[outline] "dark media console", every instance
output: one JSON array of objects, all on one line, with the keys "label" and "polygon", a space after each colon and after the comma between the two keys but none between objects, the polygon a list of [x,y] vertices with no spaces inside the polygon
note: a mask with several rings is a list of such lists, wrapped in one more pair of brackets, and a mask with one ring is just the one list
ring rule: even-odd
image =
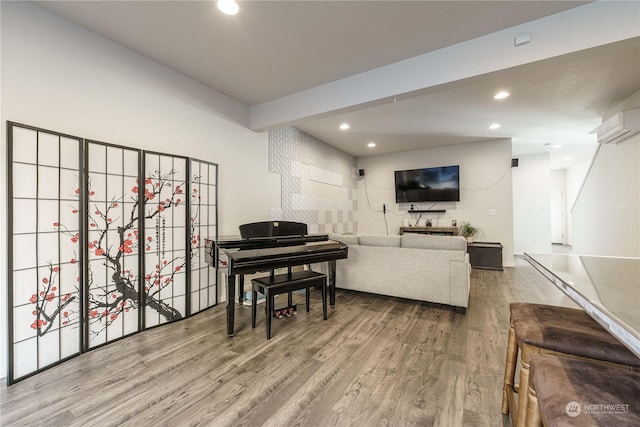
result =
[{"label": "dark media console", "polygon": [[458,227],[422,227],[414,226],[412,227],[400,227],[399,232],[400,236],[401,234],[408,233],[428,234],[433,235],[439,235],[458,236]]}]

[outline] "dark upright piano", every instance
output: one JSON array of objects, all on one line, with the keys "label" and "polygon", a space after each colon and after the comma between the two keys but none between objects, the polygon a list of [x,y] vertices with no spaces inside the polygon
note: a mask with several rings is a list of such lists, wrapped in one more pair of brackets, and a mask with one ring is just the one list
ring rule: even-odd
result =
[{"label": "dark upright piano", "polygon": [[236,275],[240,275],[240,296],[243,291],[244,275],[287,267],[323,262],[328,262],[329,278],[329,298],[331,306],[335,306],[335,282],[336,260],[347,258],[348,248],[346,244],[328,239],[328,235],[307,235],[307,224],[284,221],[265,221],[240,226],[241,239],[221,240],[211,246],[213,260],[217,264],[221,253],[227,256],[227,330],[228,336],[234,336],[235,293]]}]

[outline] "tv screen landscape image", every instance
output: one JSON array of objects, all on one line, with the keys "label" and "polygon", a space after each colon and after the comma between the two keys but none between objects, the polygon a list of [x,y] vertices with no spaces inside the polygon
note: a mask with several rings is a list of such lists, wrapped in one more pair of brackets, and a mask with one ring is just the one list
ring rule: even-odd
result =
[{"label": "tv screen landscape image", "polygon": [[395,181],[396,203],[415,202],[427,202],[460,201],[459,165],[451,166],[436,167],[408,170],[394,172],[395,176]]}]

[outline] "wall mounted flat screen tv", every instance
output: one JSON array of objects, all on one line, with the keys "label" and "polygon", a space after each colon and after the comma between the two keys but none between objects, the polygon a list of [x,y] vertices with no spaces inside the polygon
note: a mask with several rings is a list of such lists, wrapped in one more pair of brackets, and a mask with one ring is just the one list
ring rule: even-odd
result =
[{"label": "wall mounted flat screen tv", "polygon": [[436,167],[399,171],[395,171],[395,181],[396,203],[413,202],[427,202],[460,201],[459,165],[451,166]]}]

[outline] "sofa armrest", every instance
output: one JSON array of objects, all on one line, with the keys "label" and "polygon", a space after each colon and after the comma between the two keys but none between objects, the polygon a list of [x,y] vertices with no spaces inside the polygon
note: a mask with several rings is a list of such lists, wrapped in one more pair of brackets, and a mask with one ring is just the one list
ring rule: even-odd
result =
[{"label": "sofa armrest", "polygon": [[468,255],[467,255],[464,262],[456,261],[450,261],[450,285],[451,305],[459,307],[468,307],[470,288],[470,278],[471,266],[468,261]]}]

